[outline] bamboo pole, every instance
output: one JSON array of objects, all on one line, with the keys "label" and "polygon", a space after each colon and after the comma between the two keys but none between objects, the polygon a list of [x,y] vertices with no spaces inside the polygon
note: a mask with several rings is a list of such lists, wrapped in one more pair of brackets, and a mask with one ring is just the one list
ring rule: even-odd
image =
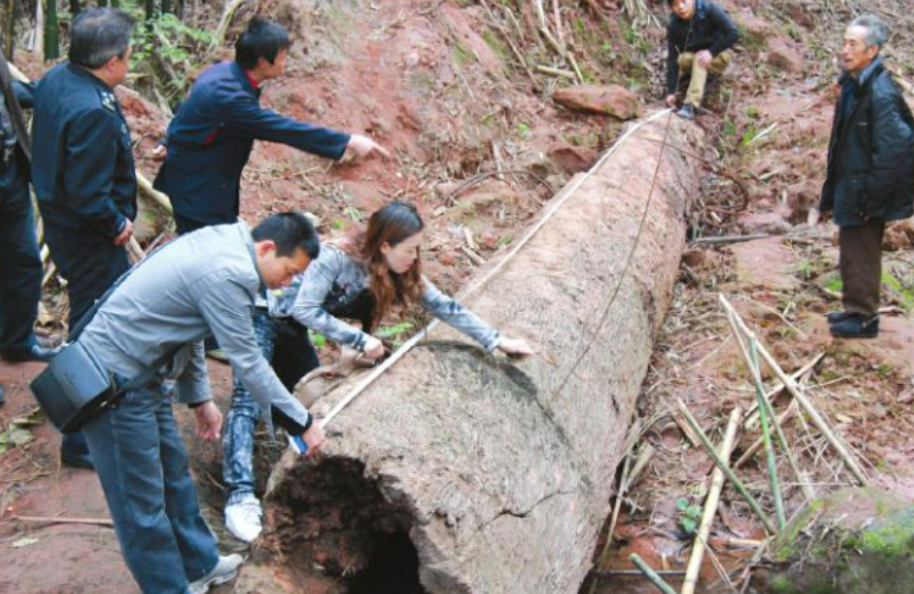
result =
[{"label": "bamboo pole", "polygon": [[[762,357],[798,402],[800,406],[817,428],[822,433],[837,452],[846,466],[857,479],[862,486],[869,486],[870,482],[852,454],[836,435],[822,416],[792,378],[786,374],[780,366],[763,345],[759,342],[759,351]],[[755,336],[722,293],[719,298],[722,305],[729,311],[733,312],[734,321],[746,336]]]},{"label": "bamboo pole", "polygon": [[664,594],[676,594],[675,590],[637,554],[631,554],[630,559],[658,590]]},{"label": "bamboo pole", "polygon": [[[825,352],[821,352],[815,357],[791,375],[794,381],[801,382],[819,363],[825,357]],[[749,430],[757,422],[758,410],[758,402],[749,409],[744,425],[744,429]],[[779,382],[766,394],[766,401],[770,403],[786,388],[783,383]],[[731,330],[735,325],[731,324]]]},{"label": "bamboo pole", "polygon": [[691,427],[702,443],[708,453],[717,466],[721,470],[737,491],[741,495],[769,533],[777,535],[777,530],[763,511],[758,502],[750,493],[742,482],[722,459],[718,455],[713,445],[685,404],[681,399],[677,398],[677,404]]},{"label": "bamboo pole", "polygon": [[[696,536],[682,589],[680,594],[694,594],[698,582],[701,565],[705,551],[704,544],[708,539],[719,504],[725,477],[723,473],[719,468],[715,468],[712,474],[711,488],[707,497],[703,514]],[[719,454],[723,461],[728,462],[732,453],[741,416],[741,410],[737,407],[731,413]]]},{"label": "bamboo pole", "polygon": [[174,213],[169,197],[165,194],[154,189],[149,180],[137,169],[136,176],[138,188],[143,195],[149,198],[170,214]]},{"label": "bamboo pole", "polygon": [[[736,470],[747,462],[763,447],[764,443],[763,437],[759,437],[750,447],[746,449],[742,456],[732,465]],[[787,409],[777,417],[778,422],[782,425],[793,417],[798,410],[798,406],[795,400],[791,400],[791,402]],[[773,429],[773,427],[768,430]]]},{"label": "bamboo pole", "polygon": [[[777,435],[781,448],[784,452],[793,473],[805,496],[809,499],[815,498],[815,493],[805,475],[800,468],[797,460],[787,440],[781,424],[774,410],[771,400],[764,397],[757,400],[757,412],[761,414],[763,406],[766,414],[766,420],[770,420]],[[733,310],[725,310],[730,326],[742,355],[752,374],[757,390],[764,390],[761,381],[761,370],[757,357],[753,357],[747,349],[737,319],[738,314]],[[766,435],[770,441],[770,429],[763,428],[762,441],[764,446]],[[823,353],[808,364],[809,369],[820,361]],[[758,347],[757,338],[751,334],[747,337]],[[797,372],[802,374],[807,366]],[[740,467],[735,463],[734,468]],[[796,402],[795,398],[792,402]]]},{"label": "bamboo pole", "polygon": [[756,395],[758,403],[762,435],[767,456],[767,467],[772,493],[774,499],[776,515],[779,530],[783,531],[786,526],[783,498],[779,487],[776,456],[769,429],[768,413],[762,381],[759,372],[757,357],[757,343],[754,337],[750,339],[750,353],[753,359],[751,370],[756,388]]},{"label": "bamboo pole", "polygon": [[76,524],[93,525],[108,527],[114,527],[113,521],[108,519],[77,518],[57,517],[47,517],[17,516],[15,515],[10,517],[11,520],[16,521],[32,523]]}]

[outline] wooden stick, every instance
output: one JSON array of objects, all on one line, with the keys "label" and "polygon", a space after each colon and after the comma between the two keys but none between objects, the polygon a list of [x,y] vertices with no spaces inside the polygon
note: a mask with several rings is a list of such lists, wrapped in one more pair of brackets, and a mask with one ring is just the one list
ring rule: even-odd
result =
[{"label": "wooden stick", "polygon": [[[869,486],[870,482],[852,454],[836,435],[825,420],[791,377],[787,375],[767,350],[761,342],[759,342],[759,351],[762,357],[798,402],[800,406],[837,452],[846,466],[857,479],[862,486]],[[746,336],[755,336],[722,293],[719,298],[722,305],[728,310],[733,312],[734,320]]]},{"label": "wooden stick", "polygon": [[777,530],[763,511],[757,501],[750,493],[742,482],[729,467],[718,455],[713,445],[685,404],[681,399],[677,398],[677,404],[688,422],[717,466],[721,470],[737,491],[746,501],[749,506],[770,534],[777,534]]},{"label": "wooden stick", "polygon": [[[787,440],[780,421],[774,411],[772,403],[763,393],[762,399],[757,399],[757,405],[760,414],[763,406],[766,414],[766,421],[770,420],[777,434],[781,448],[785,454],[792,471],[805,496],[811,500],[816,496],[806,477],[800,468],[797,460]],[[757,390],[763,389],[761,382],[761,372],[757,357],[753,357],[747,349],[737,322],[735,310],[726,310],[727,318],[740,350],[756,384]],[[808,370],[805,365],[798,373],[802,375],[812,368],[824,356],[823,352],[808,365]],[[769,429],[763,427],[762,439],[764,444],[766,437],[770,440]],[[750,342],[758,346],[757,340],[754,335],[749,335]],[[776,393],[772,393],[771,400],[775,397]]]},{"label": "wooden stick", "polygon": [[492,23],[500,33],[505,40],[517,60],[524,69],[530,79],[533,83],[535,88],[537,87],[537,82],[524,55],[518,49],[511,38],[510,35],[496,18],[489,7],[487,0],[480,0],[481,4],[488,15]]},{"label": "wooden stick", "polygon": [[136,176],[138,188],[143,195],[149,198],[169,213],[173,215],[173,209],[169,197],[165,194],[154,189],[152,185],[146,177],[138,170],[136,170]]},{"label": "wooden stick", "polygon": [[652,583],[656,588],[664,594],[676,594],[675,590],[654,570],[637,554],[631,554],[630,559],[638,568]]},{"label": "wooden stick", "polygon": [[758,403],[762,434],[767,455],[767,467],[772,493],[774,499],[779,531],[783,531],[786,526],[783,498],[779,487],[777,471],[777,461],[769,430],[768,413],[767,406],[771,406],[765,399],[764,389],[758,368],[757,351],[757,344],[754,336],[750,341],[750,352],[752,359],[751,371],[756,387],[756,395]]},{"label": "wooden stick", "polygon": [[[733,469],[737,469],[743,465],[749,460],[763,447],[764,443],[763,437],[759,437],[743,454],[733,465]],[[791,402],[787,409],[777,417],[778,422],[782,425],[787,421],[791,419],[798,410],[798,406],[795,400],[791,400]]]},{"label": "wooden stick", "polygon": [[566,78],[573,80],[577,77],[574,72],[557,68],[541,65],[535,65],[536,70],[543,73]]},{"label": "wooden stick", "polygon": [[[803,381],[825,356],[825,352],[821,352],[815,357],[802,367],[790,376],[797,382]],[[751,429],[758,420],[758,403],[754,403],[749,410],[744,426],[747,430]],[[772,403],[782,390],[786,389],[785,385],[779,382],[766,395],[766,402]],[[735,321],[731,325],[731,329],[736,328]]]},{"label": "wooden stick", "polygon": [[102,519],[80,518],[54,517],[44,517],[22,516],[15,515],[10,517],[11,520],[32,523],[76,524],[93,525],[108,527],[114,527],[113,520]]},{"label": "wooden stick", "polygon": [[[721,469],[715,468],[712,474],[711,488],[707,497],[703,514],[696,536],[689,563],[687,567],[685,580],[680,594],[694,594],[698,581],[705,549],[704,544],[710,535],[711,528],[718,508],[725,477]],[[731,413],[719,454],[724,462],[729,462],[733,449],[741,415],[741,410],[737,407]]]}]

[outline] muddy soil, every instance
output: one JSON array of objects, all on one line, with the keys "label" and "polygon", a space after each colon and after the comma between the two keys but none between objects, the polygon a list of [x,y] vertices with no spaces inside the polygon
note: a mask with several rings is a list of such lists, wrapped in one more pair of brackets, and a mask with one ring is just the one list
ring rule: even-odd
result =
[{"label": "muddy soil", "polygon": [[[750,404],[753,391],[715,299],[725,291],[789,373],[823,351],[827,355],[805,382],[816,403],[865,461],[875,483],[914,498],[914,443],[909,411],[914,399],[914,334],[911,316],[914,258],[908,233],[895,231],[884,290],[888,307],[879,340],[863,343],[831,340],[821,313],[837,308],[832,229],[823,223],[811,231],[802,228],[819,193],[833,102],[834,58],[843,27],[859,3],[800,0],[775,3],[723,1],[740,23],[745,38],[733,67],[710,98],[710,110],[697,121],[716,142],[715,167],[695,164],[709,173],[690,223],[691,237],[757,232],[774,233],[776,238],[730,247],[700,247],[684,267],[639,406],[649,429],[644,439],[658,451],[625,498],[611,556],[582,590],[601,592],[652,592],[645,580],[612,572],[633,570],[627,555],[634,549],[656,568],[683,571],[691,540],[682,527],[678,499],[692,506],[712,463],[688,442],[668,413],[676,397],[682,397],[714,438],[718,436],[730,407]],[[244,177],[242,212],[246,220],[293,207],[318,214],[328,235],[348,233],[383,201],[404,196],[416,202],[429,224],[424,255],[428,275],[452,292],[465,284],[478,265],[465,250],[468,229],[478,256],[488,261],[509,246],[549,195],[574,173],[586,168],[619,131],[610,118],[576,115],[555,106],[546,98],[557,83],[543,80],[536,90],[489,25],[484,9],[476,2],[406,0],[325,2],[264,3],[264,10],[287,24],[297,37],[286,76],[265,89],[264,104],[308,121],[371,134],[397,153],[394,161],[330,164],[284,147],[259,143]],[[109,527],[13,522],[11,514],[104,519],[108,515],[94,474],[59,468],[55,458],[59,438],[46,423],[28,429],[35,439],[0,454],[0,593],[136,592]],[[605,23],[585,7],[563,7],[583,46],[582,64],[589,77],[638,90],[648,105],[662,96],[663,28],[649,22],[632,27],[619,2],[603,2]],[[738,588],[751,548],[734,546],[732,538],[758,539],[763,532],[728,486],[711,541],[716,557]],[[208,518],[226,549],[244,549],[221,530],[220,451],[187,437]],[[794,421],[788,429],[819,489],[831,490],[851,482],[817,434]],[[145,157],[163,132],[167,118],[129,93],[118,93],[130,115],[140,168],[151,178],[157,167]],[[911,11],[904,0],[874,0],[865,6],[886,16],[895,30],[888,50],[894,66],[911,79]],[[0,364],[8,404],[0,410],[0,432],[35,408],[25,386],[41,366]],[[41,329],[59,337],[67,301],[53,283],[45,300]],[[740,473],[770,510],[763,465],[757,456]],[[730,591],[709,556],[701,574],[705,592]],[[224,408],[231,387],[226,367],[211,364],[215,395]],[[521,47],[542,63],[552,63],[539,40],[528,36]],[[20,51],[17,59],[32,78],[44,70],[38,59]],[[794,486],[788,486],[788,511],[795,512],[803,502]],[[327,593],[329,586],[314,579],[305,594]],[[745,449],[758,432],[743,430],[739,448]],[[516,12],[519,24],[535,22],[530,10]],[[648,3],[662,22],[665,2]],[[499,168],[528,173],[490,176]],[[276,584],[276,576],[265,574],[263,583]]]}]

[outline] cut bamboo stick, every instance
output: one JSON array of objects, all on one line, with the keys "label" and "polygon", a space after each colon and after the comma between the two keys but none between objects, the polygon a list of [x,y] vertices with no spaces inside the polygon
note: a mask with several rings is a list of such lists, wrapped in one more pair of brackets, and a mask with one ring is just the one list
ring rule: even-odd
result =
[{"label": "cut bamboo stick", "polygon": [[677,403],[687,421],[702,443],[711,458],[737,491],[741,495],[769,533],[777,535],[777,530],[765,514],[758,502],[750,493],[742,482],[722,459],[718,455],[713,445],[685,404],[681,399],[677,398]]},{"label": "cut bamboo stick", "polygon": [[[759,351],[762,357],[798,402],[800,406],[816,427],[826,438],[839,455],[850,472],[855,476],[862,486],[869,486],[870,482],[866,475],[849,450],[836,435],[827,422],[791,377],[786,374],[777,362],[765,348],[763,344],[759,342]],[[735,322],[746,336],[755,336],[722,293],[718,297],[722,305],[729,311],[733,312],[733,318]]]},{"label": "cut bamboo stick", "polygon": [[[716,467],[712,474],[711,487],[706,501],[702,518],[697,533],[687,569],[686,575],[681,594],[693,594],[697,586],[701,565],[705,550],[704,543],[707,542],[718,507],[725,478],[724,473]],[[719,454],[723,462],[728,462],[732,453],[741,416],[741,410],[737,407],[731,413]]]},{"label": "cut bamboo stick", "polygon": [[137,169],[136,172],[136,176],[138,188],[143,195],[149,198],[169,213],[173,215],[173,209],[169,197],[165,194],[154,189],[149,180]]},{"label": "cut bamboo stick", "polygon": [[[817,355],[802,367],[790,376],[797,382],[802,382],[819,363],[825,357],[825,351]],[[748,410],[744,425],[744,429],[751,430],[758,421],[758,403],[752,405]],[[766,394],[766,399],[769,403],[774,401],[777,397],[786,387],[783,383],[779,382]],[[735,327],[731,323],[731,328]]]},{"label": "cut bamboo stick", "polygon": [[[763,437],[759,437],[750,447],[746,449],[742,456],[733,464],[733,468],[737,469],[750,460],[763,447],[764,443]],[[777,417],[778,422],[782,425],[793,417],[798,410],[798,406],[795,400],[791,400],[791,402],[787,409]],[[774,430],[773,427],[769,429]]]},{"label": "cut bamboo stick", "polygon": [[[786,457],[793,473],[805,496],[809,499],[815,498],[815,493],[805,475],[800,468],[798,461],[789,445],[781,424],[773,408],[772,402],[763,396],[757,399],[757,405],[759,414],[764,406],[766,415],[778,437],[780,446]],[[725,310],[732,331],[735,337],[741,353],[752,374],[757,390],[764,390],[761,381],[761,371],[758,359],[749,352],[743,339],[741,328],[737,320],[738,315],[733,309]],[[770,428],[762,427],[762,442],[764,446],[766,437],[770,441]],[[746,336],[752,344],[759,345],[754,335],[750,334]],[[817,357],[813,361],[809,369],[816,364],[821,357]],[[800,372],[806,373],[801,368]],[[738,464],[733,466],[738,469]],[[796,402],[795,398],[792,402]]]},{"label": "cut bamboo stick", "polygon": [[[756,388],[756,394],[759,407],[759,414],[763,439],[767,456],[767,467],[779,530],[783,531],[786,526],[786,519],[784,509],[783,497],[780,490],[777,472],[777,459],[769,430],[768,409],[770,405],[765,399],[764,389],[760,375],[757,358],[757,344],[754,336],[750,341],[750,354],[752,358],[751,370]],[[773,422],[777,420],[772,418]]]},{"label": "cut bamboo stick", "polygon": [[664,594],[676,594],[675,590],[652,568],[637,554],[631,554],[630,559],[655,587]]},{"label": "cut bamboo stick", "polygon": [[57,517],[43,517],[21,516],[11,516],[10,520],[31,523],[44,523],[67,524],[75,524],[94,525],[108,527],[114,527],[113,521],[108,519],[77,518]]}]

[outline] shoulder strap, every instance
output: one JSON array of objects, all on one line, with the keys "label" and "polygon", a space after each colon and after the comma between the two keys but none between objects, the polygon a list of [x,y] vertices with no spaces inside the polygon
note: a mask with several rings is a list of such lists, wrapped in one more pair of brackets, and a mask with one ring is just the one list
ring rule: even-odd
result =
[{"label": "shoulder strap", "polygon": [[68,342],[75,342],[84,329],[91,321],[101,307],[121,284],[140,267],[163,248],[170,244],[170,242],[156,248],[122,275],[117,280],[94,304],[91,309],[87,311],[70,333],[68,338]]}]

